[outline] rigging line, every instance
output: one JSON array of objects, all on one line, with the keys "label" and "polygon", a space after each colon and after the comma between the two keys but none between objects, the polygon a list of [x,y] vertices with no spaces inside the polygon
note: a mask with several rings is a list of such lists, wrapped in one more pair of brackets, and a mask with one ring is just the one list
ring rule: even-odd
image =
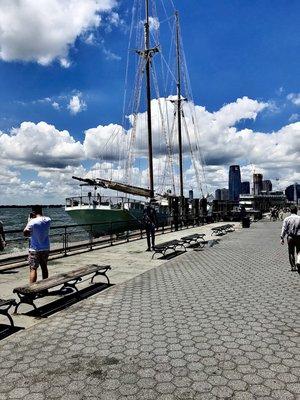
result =
[{"label": "rigging line", "polygon": [[135,93],[135,97],[133,107],[133,121],[132,128],[130,134],[130,139],[128,149],[128,157],[126,161],[125,168],[125,177],[126,181],[129,181],[129,174],[133,167],[133,159],[134,149],[136,137],[136,131],[138,116],[138,111],[140,103],[142,88],[143,73],[142,72],[145,66],[145,60],[141,58],[140,61],[138,78]]},{"label": "rigging line", "polygon": [[[161,3],[164,10],[165,14],[167,18],[167,20],[170,19],[172,19],[172,17],[168,17],[168,15],[164,2],[164,0],[161,0]],[[168,20],[168,26],[169,24],[170,31],[172,31],[171,29],[171,25]],[[173,14],[175,10],[175,6],[173,12]]]},{"label": "rigging line", "polygon": [[[173,167],[172,156],[172,152],[170,144],[168,140],[168,135],[165,123],[165,121],[162,108],[161,101],[158,84],[157,76],[156,71],[155,64],[153,64],[152,72],[154,85],[156,92],[161,120],[162,126],[162,130],[164,135],[166,148],[167,148],[167,153],[169,160],[170,176],[172,180],[173,185],[174,183],[174,176]],[[167,163],[167,159],[166,157],[166,161]]]},{"label": "rigging line", "polygon": [[123,104],[122,127],[123,126],[124,128],[125,118],[125,111],[127,95],[128,76],[129,66],[129,58],[130,45],[132,38],[133,29],[134,23],[134,18],[136,7],[137,0],[134,0],[133,6],[132,9],[132,16],[130,29],[128,46],[127,51],[127,57],[126,66],[124,91]]},{"label": "rigging line", "polygon": [[192,118],[192,122],[194,129],[194,134],[196,145],[195,143],[197,153],[199,157],[199,164],[201,165],[204,183],[207,189],[206,170],[206,166],[205,159],[202,152],[202,148],[200,144],[199,137],[199,132],[200,130],[198,124],[198,117],[197,119],[195,104],[192,102],[188,102],[189,111]]},{"label": "rigging line", "polygon": [[[175,44],[175,36],[176,22],[173,15],[173,24],[171,32],[171,37],[170,46],[169,50],[168,61],[166,61],[168,69],[171,64],[172,53],[174,52]],[[168,75],[166,80],[165,83],[165,92],[167,93],[169,84],[170,82],[170,90],[171,88],[171,78],[170,81],[169,83],[169,75]],[[174,84],[175,82],[177,85],[177,80],[174,72],[172,72],[176,69],[174,68],[175,64],[175,60],[173,60],[173,70],[170,75],[170,77],[173,75]]]},{"label": "rigging line", "polygon": [[193,150],[189,133],[186,120],[183,111],[182,114],[183,117],[182,120],[183,120],[184,126],[188,140],[189,144],[192,162],[194,169],[198,186],[199,192],[201,192],[203,197],[203,192],[202,185],[200,181],[200,179],[199,172],[197,166],[196,161]]}]

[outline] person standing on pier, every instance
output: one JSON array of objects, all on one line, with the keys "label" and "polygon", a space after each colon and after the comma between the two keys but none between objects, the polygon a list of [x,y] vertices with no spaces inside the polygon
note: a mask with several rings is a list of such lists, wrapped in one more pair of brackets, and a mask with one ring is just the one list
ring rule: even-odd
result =
[{"label": "person standing on pier", "polygon": [[31,214],[29,220],[23,232],[25,237],[30,237],[30,242],[28,259],[30,270],[30,283],[36,282],[37,278],[37,269],[41,265],[42,277],[44,279],[48,278],[48,269],[47,265],[48,261],[50,247],[49,232],[51,220],[49,217],[43,216],[42,206],[37,205],[32,207],[33,219]]},{"label": "person standing on pier", "polygon": [[0,251],[3,251],[6,245],[5,236],[5,234],[3,226],[3,222],[1,220],[0,223]]},{"label": "person standing on pier", "polygon": [[[284,219],[281,234],[281,244],[284,244],[284,237],[287,236],[288,249],[289,253],[289,259],[292,272],[297,270],[300,275],[300,216],[296,215],[298,211],[297,206],[291,206],[290,210],[292,214]],[[295,249],[296,251],[296,259],[295,256]]]},{"label": "person standing on pier", "polygon": [[156,210],[151,205],[151,201],[150,204],[145,208],[143,217],[143,221],[145,226],[147,238],[147,246],[148,246],[146,251],[151,251],[151,244],[153,250],[155,246],[155,231],[157,224],[157,219]]}]

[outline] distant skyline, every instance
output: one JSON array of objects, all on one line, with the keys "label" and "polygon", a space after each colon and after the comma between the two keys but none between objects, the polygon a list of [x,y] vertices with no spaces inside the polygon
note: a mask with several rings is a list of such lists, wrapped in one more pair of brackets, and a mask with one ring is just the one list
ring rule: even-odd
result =
[{"label": "distant skyline", "polygon": [[[71,180],[72,175],[83,176],[99,162],[97,155],[101,152],[108,137],[122,122],[123,96],[132,7],[139,0],[43,0],[0,0],[0,204],[50,203],[63,203],[65,197],[75,194],[77,183]],[[277,0],[193,0],[183,2],[178,0],[156,0],[158,8],[164,3],[169,17],[174,11],[172,4],[180,11],[181,29],[198,121],[201,148],[206,162],[206,176],[209,193],[227,185],[229,164],[240,164],[242,181],[250,181],[254,171],[261,173],[275,184],[274,190],[300,181],[300,52],[300,2]],[[187,153],[185,163],[186,196],[195,181]],[[111,149],[112,154],[105,154],[106,162],[117,171],[117,166],[113,159],[115,149]],[[143,183],[147,182],[146,163],[141,161]],[[162,25],[167,23],[165,14],[157,21]]]}]

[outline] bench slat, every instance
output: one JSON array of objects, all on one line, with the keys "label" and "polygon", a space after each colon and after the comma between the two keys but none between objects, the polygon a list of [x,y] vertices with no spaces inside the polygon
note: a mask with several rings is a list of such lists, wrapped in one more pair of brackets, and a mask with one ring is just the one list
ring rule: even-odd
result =
[{"label": "bench slat", "polygon": [[54,275],[49,278],[39,281],[35,283],[26,285],[22,287],[18,287],[13,290],[14,293],[29,294],[35,294],[41,291],[52,288],[59,285],[64,284],[72,280],[72,279],[76,279],[101,270],[108,270],[112,268],[108,265],[104,266],[94,264],[82,267],[81,267],[76,270],[67,273],[63,273]]}]

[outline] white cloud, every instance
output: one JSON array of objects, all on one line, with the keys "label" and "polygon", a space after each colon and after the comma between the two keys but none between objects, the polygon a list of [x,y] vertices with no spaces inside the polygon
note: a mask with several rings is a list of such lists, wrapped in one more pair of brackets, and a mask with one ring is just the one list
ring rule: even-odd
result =
[{"label": "white cloud", "polygon": [[51,104],[54,109],[59,110],[60,108],[59,102],[58,104],[56,101],[53,101]]},{"label": "white cloud", "polygon": [[63,168],[68,165],[77,165],[84,155],[82,144],[74,139],[67,130],[61,131],[57,130],[53,125],[50,125],[45,122],[40,122],[37,124],[30,122],[23,122],[19,128],[13,128],[9,134],[0,133],[0,154],[2,159],[18,162],[27,167],[52,167]]},{"label": "white cloud", "polygon": [[68,108],[69,109],[71,114],[75,115],[80,112],[84,111],[87,107],[86,104],[82,98],[82,94],[80,93],[77,94],[72,96],[69,103]]},{"label": "white cloud", "polygon": [[91,159],[96,158],[98,159],[111,161],[114,160],[124,159],[128,145],[128,137],[125,132],[123,128],[119,125],[114,124],[110,124],[106,126],[99,125],[95,128],[92,128],[85,131],[85,137],[83,145],[86,157]]},{"label": "white cloud", "polygon": [[294,122],[300,119],[300,114],[296,113],[293,113],[289,118],[289,122]]},{"label": "white cloud", "polygon": [[300,106],[300,93],[291,93],[287,95],[287,99],[291,101],[294,105],[299,106]]},{"label": "white cloud", "polygon": [[[68,196],[73,193],[78,184],[71,179],[72,175],[84,176],[88,173],[85,168],[79,165],[82,160],[99,160],[88,175],[123,181],[129,177],[131,183],[148,187],[146,113],[137,114],[137,120],[132,116],[127,117],[131,124],[136,123],[136,140],[130,143],[133,132],[132,126],[126,131],[119,125],[111,124],[86,130],[83,143],[76,141],[68,131],[60,131],[44,122],[37,124],[26,122],[8,134],[0,133],[0,184],[5,181],[5,175],[14,180],[21,190],[29,190],[31,181],[36,182],[42,181],[44,186],[40,191],[49,197],[50,186],[56,193],[56,198]],[[284,188],[289,184],[300,180],[300,122],[291,123],[276,131],[267,133],[248,129],[239,130],[236,126],[243,119],[255,119],[258,114],[269,108],[268,104],[244,97],[224,106],[216,112],[209,112],[203,107],[184,102],[183,108],[192,148],[196,156],[200,145],[206,160],[206,175],[208,190],[212,194],[217,187],[226,187],[228,180],[228,165],[235,163],[241,164],[242,180],[250,180],[254,169],[263,173],[265,178],[273,181],[274,187]],[[152,99],[153,124],[154,174],[157,187],[162,190],[164,184],[170,187],[172,183],[166,151],[166,145],[162,127],[159,102],[164,116],[168,118],[171,127],[174,116],[174,105],[167,99]],[[197,196],[197,180],[191,160],[187,136],[183,123],[183,139],[185,170],[185,189],[193,187]],[[37,172],[37,177],[23,184],[19,172],[22,168],[31,168]],[[174,169],[178,172],[177,133],[174,129],[172,142]],[[125,167],[131,145],[135,160],[128,174]],[[198,155],[195,165],[200,166],[200,159]],[[17,165],[18,171],[12,170],[12,165]],[[178,177],[174,178],[178,188]],[[193,117],[197,124],[193,125]]]},{"label": "white cloud", "polygon": [[1,0],[0,15],[0,59],[7,61],[35,61],[42,65],[49,65],[53,60],[58,59],[63,67],[69,67],[70,63],[68,56],[70,47],[73,46],[77,37],[95,29],[101,24],[101,13],[106,12],[110,12],[116,4],[116,0],[43,0],[39,1],[35,0]]},{"label": "white cloud", "polygon": [[160,25],[160,23],[157,17],[151,17],[150,15],[149,20],[149,24],[150,30],[157,31],[159,29]]}]

